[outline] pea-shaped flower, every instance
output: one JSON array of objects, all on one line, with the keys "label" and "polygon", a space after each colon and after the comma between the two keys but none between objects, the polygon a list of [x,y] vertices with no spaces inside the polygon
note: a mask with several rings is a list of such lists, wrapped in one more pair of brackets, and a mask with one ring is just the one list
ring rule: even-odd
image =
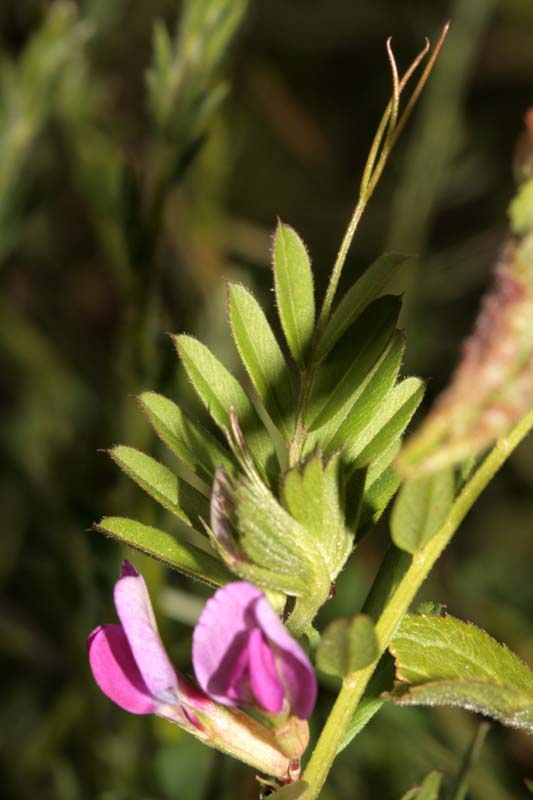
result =
[{"label": "pea-shaped flower", "polygon": [[114,595],[115,604],[120,623],[101,626],[95,629],[88,638],[89,661],[96,683],[107,696],[123,709],[136,714],[155,714],[177,724],[202,741],[249,764],[266,773],[284,780],[288,776],[297,777],[290,759],[300,756],[307,744],[307,736],[301,736],[296,743],[300,745],[295,757],[277,734],[239,709],[225,707],[214,701],[207,694],[191,685],[173,668],[159,635],[149,595],[143,578],[128,561],[124,561],[120,577],[115,586]]},{"label": "pea-shaped flower", "polygon": [[230,706],[239,705],[257,708],[272,714],[285,714],[307,719],[312,712],[316,701],[317,687],[314,671],[303,650],[287,631],[261,590],[246,582],[230,583],[218,590],[205,606],[193,634],[193,663],[196,676],[201,687],[212,698],[222,704]]}]

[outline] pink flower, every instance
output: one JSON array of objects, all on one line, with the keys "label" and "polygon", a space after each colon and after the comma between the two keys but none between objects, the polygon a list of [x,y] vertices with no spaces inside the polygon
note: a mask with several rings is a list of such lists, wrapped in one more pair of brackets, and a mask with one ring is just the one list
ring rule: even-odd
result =
[{"label": "pink flower", "polygon": [[273,714],[287,713],[306,720],[312,712],[316,701],[317,687],[314,671],[305,653],[284,627],[262,591],[248,582],[234,582],[218,590],[205,606],[193,634],[193,663],[196,676],[201,687],[212,698],[222,704],[230,706],[238,705],[255,707]]},{"label": "pink flower", "polygon": [[[115,604],[120,623],[100,626],[88,636],[89,662],[96,682],[104,694],[123,709],[136,714],[153,713],[179,725],[198,738],[268,774],[283,780],[294,773],[293,759],[298,759],[308,743],[307,723],[291,724],[280,732],[267,727],[238,709],[225,707],[250,700],[252,705],[257,704],[252,695],[237,695],[236,690],[220,704],[214,701],[209,694],[190,685],[176,671],[170,661],[159,635],[145,581],[129,561],[124,561],[114,592]],[[294,695],[293,689],[288,693],[281,687],[279,674],[292,687],[302,668],[286,660],[293,649],[305,659],[305,655],[285,630],[261,592],[249,584],[236,584],[229,593],[249,602],[253,592],[259,612],[266,620],[258,630],[267,630],[275,649],[270,652],[263,644],[252,647],[255,656],[261,659],[253,685],[264,685],[261,707],[268,710],[286,705],[283,698]],[[221,617],[212,642],[213,653],[220,651],[218,639],[222,630],[236,631],[235,618]],[[212,663],[209,657],[201,654],[197,664],[199,682]],[[202,619],[210,616],[217,593],[202,615]],[[202,622],[202,652],[209,648]],[[278,664],[283,664],[283,671],[278,673]],[[291,663],[294,674],[289,674]]]}]

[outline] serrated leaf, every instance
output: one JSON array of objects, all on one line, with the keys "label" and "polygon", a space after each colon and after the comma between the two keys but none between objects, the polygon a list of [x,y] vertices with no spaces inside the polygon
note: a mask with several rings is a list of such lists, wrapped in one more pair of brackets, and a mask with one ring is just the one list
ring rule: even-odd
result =
[{"label": "serrated leaf", "polygon": [[158,436],[169,448],[177,458],[189,467],[197,474],[210,483],[217,467],[222,466],[228,471],[232,471],[233,467],[230,455],[218,441],[206,430],[199,425],[192,422],[178,406],[171,400],[159,394],[152,392],[144,392],[137,397],[138,402]]},{"label": "serrated leaf", "polygon": [[370,305],[342,339],[326,361],[321,366],[312,388],[306,419],[306,428],[311,431],[321,428],[346,405],[351,408],[365,387],[365,380],[381,356],[393,334],[401,305],[400,300],[395,297],[385,297]]},{"label": "serrated leaf", "polygon": [[113,448],[108,452],[121,469],[162,506],[182,520],[197,527],[199,516],[207,520],[208,510],[208,501],[202,494],[179,478],[165,466],[146,454],[132,447],[120,445]]},{"label": "serrated leaf", "polygon": [[258,394],[272,420],[278,427],[285,439],[289,439],[292,433],[293,423],[291,416],[293,397],[291,380],[284,356],[261,307],[253,295],[241,285],[229,283],[228,292],[230,319],[235,342],[243,363]]},{"label": "serrated leaf", "polygon": [[424,393],[424,384],[419,378],[407,378],[398,384],[387,397],[368,426],[352,441],[347,442],[345,452],[345,464],[352,469],[358,469],[370,464],[397,441],[403,433],[421,401]]},{"label": "serrated leaf", "polygon": [[175,537],[168,533],[128,518],[116,517],[105,517],[95,528],[105,534],[131,547],[151,556],[186,575],[214,586],[221,586],[234,578],[219,561],[205,552],[185,542],[178,541]]},{"label": "serrated leaf", "polygon": [[291,353],[300,367],[305,367],[313,338],[315,317],[315,308],[313,278],[310,260],[305,246],[299,236],[290,226],[279,222],[274,236],[273,261],[275,288],[277,304],[282,327]]},{"label": "serrated leaf", "polygon": [[395,385],[399,372],[405,348],[405,340],[404,335],[398,332],[393,337],[375,370],[347,414],[343,422],[325,446],[328,451],[338,449],[344,446],[346,442],[353,442],[372,420],[380,407]]},{"label": "serrated leaf", "polygon": [[422,784],[408,791],[402,798],[402,800],[439,800],[439,794],[442,783],[443,774],[440,772],[435,771],[427,775]]},{"label": "serrated leaf", "polygon": [[352,286],[345,295],[329,321],[320,340],[317,350],[317,359],[322,360],[330,351],[344,333],[368,305],[378,297],[394,271],[406,260],[406,256],[387,252],[377,259]]},{"label": "serrated leaf", "polygon": [[379,645],[373,621],[367,615],[360,614],[348,619],[337,619],[328,626],[323,633],[316,654],[316,662],[319,669],[328,674],[346,677],[352,673],[366,667],[374,661],[379,655]]},{"label": "serrated leaf", "polygon": [[533,672],[515,654],[477,627],[454,618],[410,614],[405,617],[392,642],[390,649],[396,661],[398,683],[389,698],[398,703],[412,705],[441,705],[458,706],[492,717],[505,725],[533,732]]},{"label": "serrated leaf", "polygon": [[250,561],[282,577],[284,581],[270,587],[300,596],[323,593],[327,597],[330,584],[330,577],[321,551],[305,529],[287,513],[268,490],[257,482],[253,482],[243,478],[236,481],[235,494],[235,523],[242,549]]},{"label": "serrated leaf", "polygon": [[223,430],[231,430],[230,409],[233,408],[240,427],[245,436],[246,442],[259,467],[265,475],[272,476],[276,461],[275,449],[270,437],[251,402],[238,381],[204,345],[192,337],[184,335],[175,336],[176,346],[191,383],[217,425]]},{"label": "serrated leaf", "polygon": [[408,552],[414,553],[428,543],[445,521],[454,498],[454,473],[450,467],[428,476],[406,481],[403,485],[394,505],[391,517],[391,534],[394,545]]}]

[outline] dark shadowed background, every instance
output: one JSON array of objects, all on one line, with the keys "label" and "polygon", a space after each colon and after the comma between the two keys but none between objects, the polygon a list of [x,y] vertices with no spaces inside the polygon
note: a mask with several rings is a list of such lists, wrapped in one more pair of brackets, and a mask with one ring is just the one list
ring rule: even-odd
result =
[{"label": "dark shadowed background", "polygon": [[[405,69],[428,35],[434,40],[448,17],[454,22],[436,71],[371,203],[351,251],[345,277],[348,282],[386,248],[414,254],[394,289],[405,293],[404,318],[409,337],[405,372],[429,378],[428,400],[445,385],[506,233],[506,209],[513,192],[512,153],[526,108],[533,103],[533,2],[520,0],[250,0],[246,17],[214,78],[227,80],[228,94],[215,113],[182,136],[179,164],[160,196],[150,183],[169,148],[148,110],[145,74],[152,60],[152,30],[157,18],[174,30],[181,13],[176,0],[83,0],[67,6],[41,0],[0,0],[0,378],[0,648],[1,652],[0,753],[2,797],[22,800],[201,800],[257,797],[253,772],[207,749],[159,719],[128,716],[98,693],[86,664],[85,637],[95,625],[115,618],[110,595],[124,551],[87,528],[103,514],[123,514],[164,525],[161,516],[97,449],[121,442],[159,451],[130,395],[151,387],[189,404],[190,396],[166,331],[192,331],[233,369],[239,371],[226,320],[224,279],[238,278],[254,289],[273,313],[269,252],[276,215],[293,225],[309,245],[321,293],[352,207],[366,153],[391,89],[384,41],[391,34],[398,61]],[[422,595],[444,603],[454,615],[477,622],[533,664],[533,444],[531,440],[522,446],[473,510]],[[323,800],[396,800],[430,769],[456,770],[479,721],[463,711],[385,708],[336,763]],[[471,779],[473,800],[527,798],[523,777],[533,777],[533,739],[493,725]],[[206,591],[135,555],[156,599],[162,629],[175,663],[188,672],[191,626]],[[340,577],[337,600],[323,611],[323,619],[357,611],[386,544],[386,524],[366,538],[359,555]],[[136,195],[145,175],[157,235],[143,237],[136,225]],[[325,687],[316,717],[323,718],[335,696]]]}]

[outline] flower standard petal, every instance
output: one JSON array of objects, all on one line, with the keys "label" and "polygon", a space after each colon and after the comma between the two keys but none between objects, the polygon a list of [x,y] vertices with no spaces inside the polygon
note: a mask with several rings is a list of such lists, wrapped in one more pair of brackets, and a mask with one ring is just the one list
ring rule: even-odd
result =
[{"label": "flower standard petal", "polygon": [[200,685],[212,698],[225,705],[257,705],[272,713],[280,713],[285,697],[289,703],[291,712],[303,720],[310,716],[316,700],[316,679],[311,665],[304,652],[284,627],[261,590],[246,582],[236,582],[219,589],[207,603],[193,632],[193,666]]},{"label": "flower standard petal", "polygon": [[286,629],[264,595],[255,603],[254,611],[258,625],[267,639],[275,647],[278,664],[278,670],[286,691],[293,713],[301,719],[307,719],[311,715],[316,701],[317,691],[316,677],[311,663],[300,646]]},{"label": "flower standard petal", "polygon": [[253,704],[251,690],[247,688],[243,673],[248,664],[248,643],[249,633],[253,625],[253,616],[250,611],[250,605],[263,594],[260,590],[246,582],[233,582],[218,590],[207,602],[193,633],[192,658],[196,677],[202,689],[214,699],[225,705]]},{"label": "flower standard petal", "polygon": [[114,702],[125,710],[135,714],[146,714],[155,712],[155,705],[149,690],[144,681],[135,661],[122,626],[118,625],[106,625],[96,628],[89,636],[87,642],[90,666],[95,680],[100,689]]},{"label": "flower standard petal", "polygon": [[114,594],[115,606],[134,659],[146,685],[153,697],[168,697],[168,693],[178,688],[178,678],[160,638],[146,585],[143,578],[128,561],[123,561],[121,576],[115,586]]}]

